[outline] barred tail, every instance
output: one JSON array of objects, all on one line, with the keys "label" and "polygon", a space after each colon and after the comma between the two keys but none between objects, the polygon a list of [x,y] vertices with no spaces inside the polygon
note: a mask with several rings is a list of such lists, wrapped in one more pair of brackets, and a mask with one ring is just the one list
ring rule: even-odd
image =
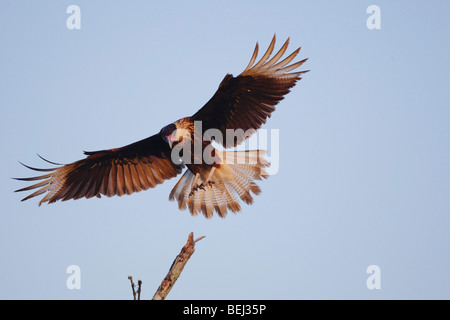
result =
[{"label": "barred tail", "polygon": [[205,217],[211,218],[215,210],[220,217],[225,217],[229,209],[235,214],[241,210],[239,199],[248,204],[252,204],[253,200],[252,193],[258,195],[262,191],[254,181],[269,177],[265,169],[270,163],[265,159],[266,151],[258,150],[253,151],[227,151],[223,152],[217,151],[218,155],[222,160],[220,166],[216,168],[211,177],[212,184],[205,183],[209,172],[205,172],[197,175],[188,170],[183,175],[170,193],[169,200],[177,200],[179,208],[182,210],[188,208],[192,215],[196,215],[201,212]]}]

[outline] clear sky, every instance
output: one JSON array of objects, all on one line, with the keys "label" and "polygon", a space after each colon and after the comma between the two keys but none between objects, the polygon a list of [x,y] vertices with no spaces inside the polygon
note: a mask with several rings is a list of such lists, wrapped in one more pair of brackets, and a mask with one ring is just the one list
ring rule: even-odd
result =
[{"label": "clear sky", "polygon": [[[159,1],[0,1],[0,69],[1,143],[0,188],[3,205],[0,216],[0,299],[132,299],[128,275],[143,281],[142,298],[150,300],[191,231],[206,238],[197,243],[196,250],[168,298],[179,299],[450,299],[450,238],[450,140],[448,90],[450,43],[449,1]],[[289,52],[301,46],[300,59],[309,58],[303,69],[310,69],[262,128],[279,131],[279,165],[278,172],[259,184],[263,191],[252,206],[243,205],[242,213],[222,218],[192,217],[167,198],[177,180],[173,179],[156,188],[130,196],[61,202],[37,207],[38,199],[20,202],[24,194],[12,193],[27,184],[10,178],[34,175],[17,161],[36,167],[48,167],[36,154],[63,164],[83,158],[82,151],[119,147],[152,135],[180,117],[192,115],[210,98],[227,72],[237,75],[247,66],[257,40],[263,52],[276,32],[277,48],[290,36]],[[81,10],[80,29],[67,29],[67,6],[77,4]],[[68,289],[66,267],[79,266],[81,289]],[[380,9],[380,29],[367,28],[368,6],[376,4]],[[379,289],[369,289],[367,267],[377,265]]]}]

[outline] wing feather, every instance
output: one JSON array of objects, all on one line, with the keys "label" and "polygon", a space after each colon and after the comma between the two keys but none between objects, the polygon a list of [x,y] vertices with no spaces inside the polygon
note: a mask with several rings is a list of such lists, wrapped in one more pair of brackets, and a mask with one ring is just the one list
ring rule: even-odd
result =
[{"label": "wing feather", "polygon": [[[89,152],[85,152],[87,158],[51,169],[40,169],[24,165],[31,170],[48,172],[44,175],[27,178],[15,178],[22,181],[39,181],[34,184],[16,191],[28,191],[38,189],[26,197],[22,201],[47,193],[38,204],[47,202],[52,203],[58,200],[64,200],[97,197],[104,195],[109,196],[130,194],[151,188],[181,173],[184,164],[174,164],[171,160],[169,147],[158,134],[121,148]],[[41,157],[45,161],[58,165],[45,159]]]},{"label": "wing feather", "polygon": [[[191,117],[191,121],[202,121],[202,129],[206,139],[214,138],[207,133],[207,129],[219,129],[224,137],[226,137],[226,129],[242,129],[244,133],[251,128],[254,132],[261,127],[275,109],[275,107],[301,78],[300,75],[309,71],[291,72],[301,66],[307,59],[290,64],[300,51],[300,47],[284,59],[280,61],[288,48],[289,38],[274,56],[270,58],[275,46],[276,36],[274,35],[269,47],[260,60],[255,64],[258,51],[257,43],[249,64],[239,76],[235,77],[229,74],[225,76],[212,98],[199,110]],[[227,148],[237,146],[250,136],[242,134],[232,140],[216,141]]]}]

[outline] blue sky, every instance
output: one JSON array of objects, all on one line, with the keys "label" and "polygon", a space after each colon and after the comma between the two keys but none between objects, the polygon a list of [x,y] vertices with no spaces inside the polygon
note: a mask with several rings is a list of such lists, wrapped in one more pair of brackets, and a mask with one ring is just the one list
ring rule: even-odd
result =
[{"label": "blue sky", "polygon": [[[176,299],[450,299],[448,272],[450,268],[449,131],[448,81],[450,48],[449,1],[428,3],[416,1],[188,1],[1,1],[0,6],[0,72],[1,140],[3,151],[0,174],[3,208],[0,218],[0,299],[132,299],[128,276],[143,280],[142,298],[150,300],[191,231],[196,237],[204,236],[168,298]],[[37,167],[47,166],[35,154],[65,164],[83,158],[82,151],[119,147],[152,135],[180,117],[192,115],[211,97],[226,73],[239,74],[247,65],[257,40],[263,52],[276,32],[278,48],[290,36],[290,51],[302,46],[299,59],[310,58],[303,68],[310,70],[280,105],[263,128],[279,130],[279,171],[259,184],[263,191],[254,204],[225,219],[192,217],[167,198],[177,180],[173,179],[156,188],[130,196],[61,202],[37,207],[38,198],[20,203],[23,194],[12,193],[25,184],[10,178],[33,174],[17,161]],[[73,3],[81,8],[81,30],[68,30],[66,8]],[[374,4],[381,8],[381,30],[368,30],[366,7]],[[81,289],[68,290],[66,267],[77,264],[81,271]],[[370,264],[380,267],[381,288],[369,290],[366,284]]]}]

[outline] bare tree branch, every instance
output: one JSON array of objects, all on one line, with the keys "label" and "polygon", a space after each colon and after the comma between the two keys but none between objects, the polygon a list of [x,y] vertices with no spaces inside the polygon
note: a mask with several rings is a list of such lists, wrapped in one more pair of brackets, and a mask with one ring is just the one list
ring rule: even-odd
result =
[{"label": "bare tree branch", "polygon": [[138,280],[138,285],[137,296],[137,300],[140,300],[141,289],[142,281],[140,280]]},{"label": "bare tree branch", "polygon": [[132,276],[128,276],[129,281],[130,279],[132,291],[133,293],[133,297],[135,301],[136,299],[136,295],[135,286],[133,281]]},{"label": "bare tree branch", "polygon": [[200,240],[204,238],[204,236],[197,238],[199,239],[194,240],[193,235],[193,231],[189,235],[186,245],[182,249],[179,255],[175,259],[172,264],[168,273],[157,290],[152,299],[153,300],[164,300],[167,296],[173,286],[178,278],[187,262],[195,250],[195,243]]}]

